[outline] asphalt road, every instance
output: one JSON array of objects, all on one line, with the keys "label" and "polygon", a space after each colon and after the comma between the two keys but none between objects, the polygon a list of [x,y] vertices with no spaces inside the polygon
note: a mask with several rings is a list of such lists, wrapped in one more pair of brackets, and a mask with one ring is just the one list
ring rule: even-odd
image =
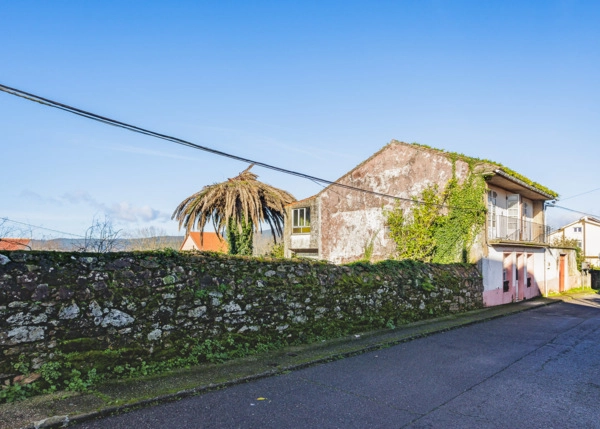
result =
[{"label": "asphalt road", "polygon": [[595,296],[540,308],[416,340],[393,347],[193,397],[100,420],[86,422],[75,427],[83,428],[326,428],[600,428],[600,296]]}]

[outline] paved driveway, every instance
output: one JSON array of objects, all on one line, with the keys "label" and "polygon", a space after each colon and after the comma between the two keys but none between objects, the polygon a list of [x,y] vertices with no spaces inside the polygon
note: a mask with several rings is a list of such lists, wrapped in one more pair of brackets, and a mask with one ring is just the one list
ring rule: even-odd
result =
[{"label": "paved driveway", "polygon": [[553,305],[435,335],[386,349],[178,401],[113,417],[82,423],[79,428],[401,428],[600,428],[600,296],[590,296],[584,299]]}]

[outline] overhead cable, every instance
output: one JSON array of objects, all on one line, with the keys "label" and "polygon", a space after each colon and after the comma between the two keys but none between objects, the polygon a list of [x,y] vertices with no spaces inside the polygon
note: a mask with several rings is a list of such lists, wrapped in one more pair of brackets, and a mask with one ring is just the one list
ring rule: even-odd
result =
[{"label": "overhead cable", "polygon": [[83,236],[53,229],[48,228],[34,225],[26,223],[13,220],[6,217],[2,218],[0,218],[0,220],[7,222],[9,222],[26,226],[30,228],[44,230],[62,234],[80,238],[85,238],[85,236]]},{"label": "overhead cable", "polygon": [[573,198],[588,194],[596,191],[600,190],[600,188],[596,188],[579,194],[574,195],[564,198],[560,198],[560,201],[562,201]]},{"label": "overhead cable", "polygon": [[582,212],[577,210],[571,209],[565,207],[559,206],[553,204],[549,204],[545,207],[553,208],[557,208],[572,212],[580,214],[591,217],[598,218],[600,217],[600,215],[588,214],[590,213]]},{"label": "overhead cable", "polygon": [[[93,120],[109,125],[168,141],[185,146],[211,153],[220,156],[259,166],[268,169],[309,180],[354,191],[362,192],[380,197],[420,204],[427,204],[423,201],[413,199],[400,197],[378,192],[320,178],[310,175],[254,160],[225,152],[205,146],[200,145],[175,137],[156,132],[143,128],[106,117],[33,94],[17,89],[0,84],[0,91],[51,107],[66,111]],[[439,204],[431,204],[439,207],[457,209],[468,211],[476,211],[481,210],[471,207],[462,207],[450,206]]]}]

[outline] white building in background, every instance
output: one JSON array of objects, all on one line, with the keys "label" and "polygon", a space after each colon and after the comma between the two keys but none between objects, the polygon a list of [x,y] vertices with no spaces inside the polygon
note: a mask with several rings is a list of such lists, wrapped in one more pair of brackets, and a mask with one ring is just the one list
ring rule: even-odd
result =
[{"label": "white building in background", "polygon": [[576,221],[559,228],[551,233],[549,237],[551,242],[564,239],[575,240],[577,245],[581,248],[586,262],[600,268],[600,220],[589,216],[585,216]]}]

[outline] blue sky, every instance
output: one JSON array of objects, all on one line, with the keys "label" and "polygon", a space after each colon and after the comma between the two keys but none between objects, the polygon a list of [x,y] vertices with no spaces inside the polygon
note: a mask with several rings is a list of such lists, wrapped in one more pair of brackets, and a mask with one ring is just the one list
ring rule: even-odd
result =
[{"label": "blue sky", "polygon": [[[600,64],[600,1],[535,1],[219,1],[0,1],[0,37],[3,42],[0,83],[115,119],[234,154],[327,179],[335,180],[393,139],[419,143],[498,162],[558,192],[565,199],[561,206],[600,216],[600,189],[598,174],[600,123],[598,72]],[[246,164],[114,128],[0,92],[1,156],[0,217],[81,235],[97,216],[109,215],[118,227],[129,232],[151,225],[176,235],[178,224],[169,217],[179,202],[205,185],[226,180],[246,168]],[[288,190],[300,200],[321,190],[320,185],[257,167],[253,170],[263,181]],[[548,222],[555,227],[582,215],[555,208],[548,210]],[[51,238],[61,234],[35,229],[34,236]]]}]

